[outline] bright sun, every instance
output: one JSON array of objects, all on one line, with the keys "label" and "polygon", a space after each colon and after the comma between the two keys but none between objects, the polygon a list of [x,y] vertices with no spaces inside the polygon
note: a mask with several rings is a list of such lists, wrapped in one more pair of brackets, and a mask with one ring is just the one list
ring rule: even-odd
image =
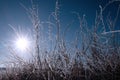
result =
[{"label": "bright sun", "polygon": [[16,47],[22,51],[24,51],[29,47],[29,43],[28,39],[24,37],[21,37],[17,39],[16,42]]}]

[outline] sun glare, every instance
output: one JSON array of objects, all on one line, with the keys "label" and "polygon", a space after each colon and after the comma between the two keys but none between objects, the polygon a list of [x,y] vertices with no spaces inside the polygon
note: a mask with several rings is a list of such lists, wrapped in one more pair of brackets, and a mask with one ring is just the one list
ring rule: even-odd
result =
[{"label": "sun glare", "polygon": [[16,42],[16,47],[22,51],[26,50],[29,46],[29,42],[27,38],[23,37],[21,37],[17,39]]}]

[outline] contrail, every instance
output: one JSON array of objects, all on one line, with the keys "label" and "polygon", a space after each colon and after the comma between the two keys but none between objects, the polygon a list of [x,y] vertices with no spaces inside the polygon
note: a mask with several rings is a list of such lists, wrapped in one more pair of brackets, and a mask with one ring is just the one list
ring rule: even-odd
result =
[{"label": "contrail", "polygon": [[109,34],[116,33],[120,32],[120,30],[116,30],[114,31],[104,32],[100,34]]}]

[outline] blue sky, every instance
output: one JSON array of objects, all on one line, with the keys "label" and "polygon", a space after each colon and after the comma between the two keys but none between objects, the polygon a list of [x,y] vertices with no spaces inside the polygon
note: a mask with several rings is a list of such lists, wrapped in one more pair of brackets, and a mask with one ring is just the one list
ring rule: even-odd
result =
[{"label": "blue sky", "polygon": [[[13,40],[15,34],[9,25],[11,25],[17,29],[19,25],[23,30],[24,28],[24,33],[27,29],[31,29],[32,27],[31,21],[30,20],[25,10],[20,4],[22,4],[29,8],[31,3],[31,0],[0,0],[0,42],[1,40],[0,47],[0,56],[3,56],[7,53],[5,47],[4,48],[3,43],[9,41]],[[89,27],[90,26],[94,25],[94,21],[96,12],[96,10],[99,10],[99,5],[105,6],[104,5],[110,0],[59,0],[60,4],[60,16],[62,27],[63,25],[62,29],[64,29],[64,26],[73,21],[74,20],[78,23],[74,23],[75,26],[72,26],[70,32],[71,34],[75,32],[78,28],[79,27],[78,24],[79,24],[76,16],[72,14],[72,12],[76,12],[80,13],[81,17],[84,13],[86,16],[86,18],[88,22]],[[55,5],[56,0],[32,0],[39,6],[39,10],[40,20],[44,22],[48,20],[48,17],[53,11],[54,13]],[[115,4],[116,6],[112,7],[105,12],[106,14],[108,11],[112,11],[114,12],[115,9],[117,5],[118,4]],[[71,36],[72,35],[67,35],[71,38],[68,39],[72,39]],[[114,13],[111,13],[112,14],[114,15]]]}]

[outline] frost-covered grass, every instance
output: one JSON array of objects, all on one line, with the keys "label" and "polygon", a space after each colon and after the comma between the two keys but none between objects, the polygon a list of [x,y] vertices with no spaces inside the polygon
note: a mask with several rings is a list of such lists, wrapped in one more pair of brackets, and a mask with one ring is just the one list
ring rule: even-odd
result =
[{"label": "frost-covered grass", "polygon": [[[0,75],[0,80],[120,80],[120,45],[116,44],[117,40],[116,42],[115,32],[119,32],[119,30],[116,31],[112,30],[115,26],[116,21],[119,14],[117,14],[117,15],[114,20],[111,20],[111,18],[107,17],[108,23],[107,21],[107,26],[104,20],[104,18],[103,13],[106,8],[109,5],[114,2],[117,2],[117,0],[114,0],[110,2],[103,7],[100,6],[100,10],[96,15],[94,26],[90,29],[88,27],[87,22],[84,15],[81,17],[78,13],[74,12],[77,16],[80,23],[79,24],[80,27],[76,33],[75,39],[71,42],[68,42],[65,38],[65,34],[68,30],[71,25],[70,23],[63,34],[60,31],[61,28],[59,16],[59,5],[58,1],[56,1],[56,5],[55,12],[52,13],[52,17],[56,20],[54,22],[50,21],[50,17],[49,20],[46,24],[48,24],[49,31],[48,32],[49,34],[48,39],[44,43],[51,43],[48,45],[53,46],[49,49],[51,50],[43,49],[40,44],[41,42],[41,24],[42,24],[38,16],[38,11],[34,5],[33,3],[32,8],[29,9],[25,8],[28,12],[30,18],[32,22],[34,29],[35,49],[33,53],[31,53],[36,55],[34,56],[33,54],[33,59],[27,62],[16,57],[16,62],[12,62],[12,67],[7,66],[5,72],[5,74]],[[52,25],[56,26],[56,33],[54,38],[52,35]],[[108,27],[110,31],[106,31],[106,27]],[[117,12],[118,13],[119,13],[119,7]],[[113,25],[110,24],[113,23]]]}]

